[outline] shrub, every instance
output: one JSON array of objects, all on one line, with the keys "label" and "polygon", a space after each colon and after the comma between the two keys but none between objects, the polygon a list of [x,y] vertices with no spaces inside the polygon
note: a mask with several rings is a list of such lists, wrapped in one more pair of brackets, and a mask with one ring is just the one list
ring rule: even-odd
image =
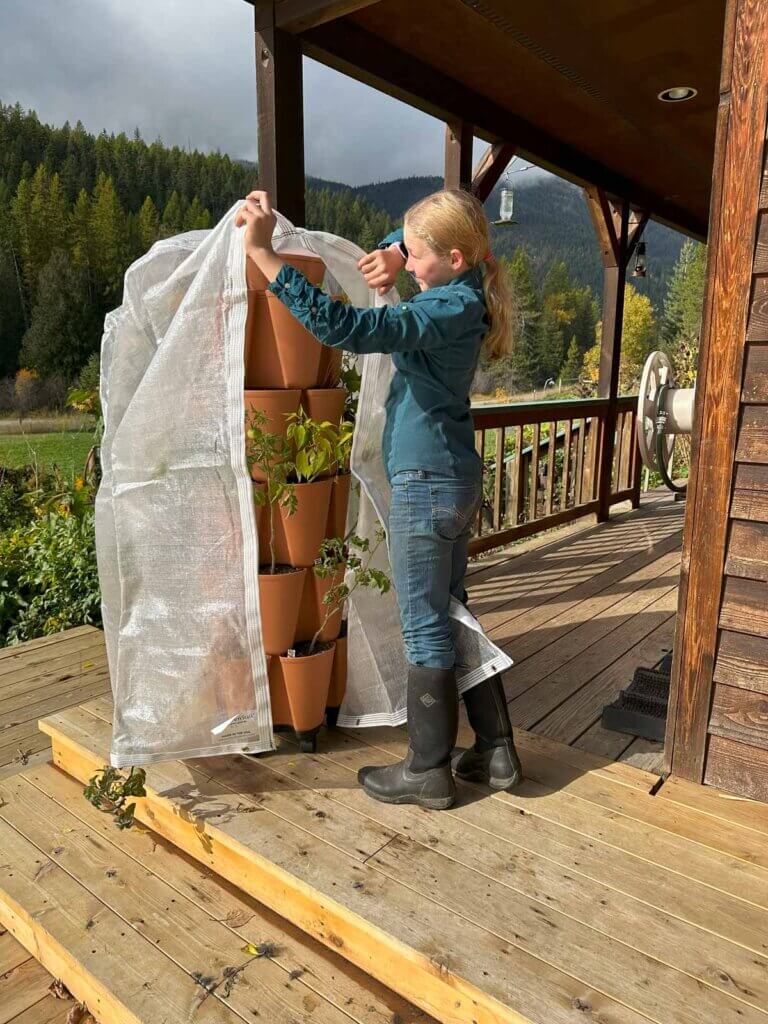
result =
[{"label": "shrub", "polygon": [[71,513],[63,503],[48,512],[38,508],[31,522],[10,529],[0,536],[0,644],[16,643],[83,624],[100,624],[100,595],[96,560],[93,510],[89,509],[79,516]]}]

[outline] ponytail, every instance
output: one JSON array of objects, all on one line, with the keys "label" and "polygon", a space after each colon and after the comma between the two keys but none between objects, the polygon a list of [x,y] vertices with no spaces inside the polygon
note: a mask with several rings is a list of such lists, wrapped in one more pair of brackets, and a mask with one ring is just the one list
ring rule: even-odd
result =
[{"label": "ponytail", "polygon": [[493,257],[483,263],[483,288],[490,327],[484,339],[483,348],[489,358],[496,359],[510,354],[513,348],[513,336],[516,327],[517,313],[515,300],[506,269]]}]

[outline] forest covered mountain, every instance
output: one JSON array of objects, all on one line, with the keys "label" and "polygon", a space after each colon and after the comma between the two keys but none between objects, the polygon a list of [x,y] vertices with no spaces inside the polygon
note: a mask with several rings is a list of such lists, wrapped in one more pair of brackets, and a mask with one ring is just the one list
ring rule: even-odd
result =
[{"label": "forest covered mountain", "polygon": [[[57,378],[69,384],[98,349],[105,313],[120,303],[124,270],[158,239],[187,230],[212,227],[237,200],[259,184],[257,166],[219,153],[202,153],[145,141],[139,136],[91,134],[80,123],[55,127],[41,123],[33,111],[0,103],[0,376],[10,380],[21,370],[41,379]],[[598,250],[581,191],[560,179],[515,175],[515,225],[493,229],[495,254],[505,258],[523,316],[515,354],[491,368],[481,367],[482,389],[508,391],[539,385],[552,376],[581,380],[586,352],[594,345],[601,294],[601,269]],[[368,251],[395,226],[410,203],[442,186],[439,178],[415,177],[351,188],[340,183],[307,178],[307,227],[346,236]],[[646,230],[648,277],[630,279],[638,329],[637,358],[659,335],[674,272],[693,266],[691,246],[681,255],[682,236],[653,223]],[[498,214],[498,187],[485,206],[490,219]]]},{"label": "forest covered mountain", "polygon": [[[556,261],[564,261],[571,278],[580,284],[587,285],[600,297],[602,286],[602,268],[598,246],[581,189],[556,176],[530,177],[525,174],[512,174],[511,178],[515,194],[514,225],[493,228],[494,251],[509,256],[519,247],[527,250],[536,284],[541,285],[549,268]],[[675,263],[685,240],[684,236],[662,225],[650,221],[645,230],[647,276],[642,279],[632,278],[632,284],[640,293],[648,296],[657,311],[661,310]],[[353,190],[373,205],[384,210],[395,220],[400,220],[405,209],[416,200],[442,187],[442,179],[436,176],[404,178],[357,187]],[[494,190],[484,206],[490,221],[498,219],[502,181]]]}]

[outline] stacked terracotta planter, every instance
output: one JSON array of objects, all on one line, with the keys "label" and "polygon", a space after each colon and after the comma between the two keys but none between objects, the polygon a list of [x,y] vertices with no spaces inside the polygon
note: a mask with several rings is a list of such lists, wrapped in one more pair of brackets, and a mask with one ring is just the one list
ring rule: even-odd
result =
[{"label": "stacked terracotta planter", "polygon": [[[344,537],[350,482],[349,473],[341,473],[293,485],[298,505],[292,516],[278,504],[257,507],[260,561],[259,585],[262,632],[269,668],[270,690],[274,727],[294,729],[303,750],[315,750],[317,732],[328,708],[330,721],[334,722],[346,684],[346,637],[339,637],[342,625],[340,611],[331,617],[319,637],[314,654],[294,656],[294,647],[312,639],[326,617],[323,595],[340,579],[319,579],[312,569],[324,537]],[[287,416],[303,407],[311,420],[341,422],[347,392],[338,386],[342,352],[322,346],[267,288],[268,282],[251,260],[247,260],[248,310],[245,357],[245,417],[259,409],[266,417],[265,431],[286,436]],[[321,259],[307,254],[285,254],[286,261],[301,271],[314,284],[321,286],[326,268]],[[265,488],[265,474],[255,465],[251,472],[255,488]],[[276,573],[270,574],[270,513],[272,517]]]}]

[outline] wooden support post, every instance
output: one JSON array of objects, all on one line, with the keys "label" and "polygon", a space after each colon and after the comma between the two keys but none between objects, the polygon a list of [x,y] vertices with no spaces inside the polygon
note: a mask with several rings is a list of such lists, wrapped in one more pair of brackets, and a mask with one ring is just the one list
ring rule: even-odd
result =
[{"label": "wooden support post", "polygon": [[[761,177],[768,184],[768,149],[766,143],[768,116],[768,7],[757,0],[730,0],[727,4],[713,175],[705,298],[701,333],[679,591],[664,765],[676,776],[696,782],[713,781],[706,771],[716,737],[708,735],[715,666],[720,662],[720,607],[731,579],[726,572],[732,491],[737,461],[750,462],[749,455],[738,455],[739,425],[743,419],[742,384],[745,360],[751,343],[768,340],[756,253],[760,251],[758,229],[768,197],[760,188]],[[761,748],[751,746],[747,730],[744,746],[734,742],[730,749],[742,751],[746,758],[721,761],[715,784],[725,788],[741,773],[740,788],[755,791],[764,768]],[[754,598],[752,608],[745,604],[740,624],[731,628],[749,633],[761,605]],[[766,666],[761,654],[739,667],[744,679],[758,678]],[[732,713],[734,722],[751,721],[753,715],[746,701]]]},{"label": "wooden support post", "polygon": [[601,442],[599,454],[597,498],[598,502],[597,521],[606,521],[609,516],[617,414],[617,406],[623,320],[626,270],[648,219],[646,214],[634,214],[628,201],[622,200],[617,204],[612,203],[602,190],[589,187],[585,192],[588,208],[600,246],[604,269],[602,334],[598,388],[599,397],[609,399],[600,433]]},{"label": "wooden support post", "polygon": [[481,202],[485,202],[502,174],[514,156],[516,146],[505,142],[498,142],[489,146],[479,161],[472,176],[471,190]]},{"label": "wooden support post", "polygon": [[446,122],[445,141],[445,189],[470,189],[472,182],[472,164],[473,130],[472,125],[464,121]]},{"label": "wooden support post", "polygon": [[298,226],[305,225],[305,194],[302,64],[301,44],[299,38],[275,27],[275,3],[271,0],[254,4],[257,91],[259,187],[269,192],[273,206]]}]

